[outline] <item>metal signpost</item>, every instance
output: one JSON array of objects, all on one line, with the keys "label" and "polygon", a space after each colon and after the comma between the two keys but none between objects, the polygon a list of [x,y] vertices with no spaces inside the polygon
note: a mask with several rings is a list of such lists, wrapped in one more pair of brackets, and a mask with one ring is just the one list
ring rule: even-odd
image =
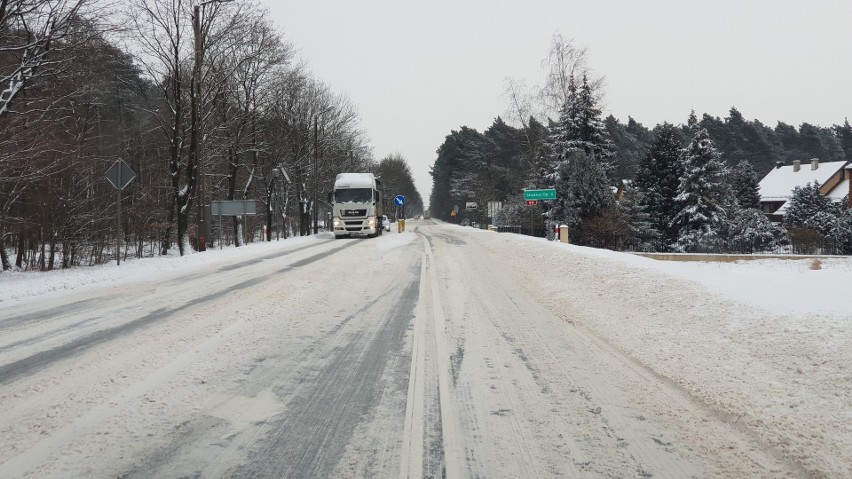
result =
[{"label": "metal signpost", "polygon": [[221,200],[211,202],[211,214],[219,217],[219,239],[220,249],[222,249],[222,216],[243,216],[243,221],[244,243],[247,227],[246,215],[256,215],[256,204],[255,200]]},{"label": "metal signpost", "polygon": [[128,186],[136,176],[135,172],[122,160],[117,160],[106,172],[105,177],[117,191],[117,249],[116,251],[117,265],[120,265],[121,251],[121,220],[122,198],[122,190]]},{"label": "metal signpost", "polygon": [[[405,228],[405,208],[406,200],[405,196],[401,195],[396,195],[394,198],[394,203],[397,207],[397,215],[398,233],[404,232]],[[401,209],[401,215],[400,212],[400,207]]]}]

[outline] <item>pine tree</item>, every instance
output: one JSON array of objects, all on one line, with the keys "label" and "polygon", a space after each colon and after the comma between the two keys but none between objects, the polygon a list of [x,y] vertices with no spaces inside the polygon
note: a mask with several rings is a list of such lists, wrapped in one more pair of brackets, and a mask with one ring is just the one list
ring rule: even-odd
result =
[{"label": "pine tree", "polygon": [[749,208],[731,208],[727,221],[725,239],[729,246],[728,251],[739,253],[752,253],[772,250],[778,245],[778,238],[783,237],[783,232],[771,223],[766,216],[757,209]]},{"label": "pine tree", "polygon": [[601,116],[601,111],[598,107],[591,87],[588,82],[585,73],[582,84],[576,96],[577,106],[576,104],[575,134],[566,143],[568,149],[582,150],[602,164],[607,166],[612,155],[612,145],[604,122]]},{"label": "pine tree", "polygon": [[604,209],[613,205],[614,196],[608,184],[604,168],[596,159],[582,151],[576,151],[570,157],[565,170],[565,206],[562,218],[568,226],[577,227],[584,220],[594,217]]},{"label": "pine tree", "polygon": [[730,181],[735,196],[740,206],[746,208],[760,209],[759,179],[757,174],[752,165],[747,160],[742,160],[731,172],[731,177]]},{"label": "pine tree", "polygon": [[694,109],[692,109],[688,118],[687,122],[687,126],[689,133],[693,136],[699,131],[700,127],[696,114]]},{"label": "pine tree", "polygon": [[[546,178],[557,191],[557,200],[553,202],[553,206],[547,213],[550,225],[562,222],[572,225],[578,224],[581,219],[595,209],[597,204],[602,201],[598,174],[603,171],[602,183],[607,197],[611,201],[612,195],[607,185],[606,170],[604,166],[611,156],[611,144],[591,87],[584,74],[582,86],[578,90],[573,75],[569,79],[569,93],[561,110],[559,120],[551,123],[550,149],[551,153],[550,167]],[[581,163],[575,166],[570,165],[572,159],[579,159]],[[583,184],[584,179],[591,179],[595,182],[591,185]]]},{"label": "pine tree", "polygon": [[675,202],[677,212],[672,222],[672,226],[678,229],[678,239],[674,247],[682,251],[694,251],[701,243],[718,239],[718,231],[724,218],[724,206],[733,203],[731,190],[725,182],[726,168],[722,162],[720,156],[709,137],[707,130],[700,128],[682,155],[682,173]]},{"label": "pine tree", "polygon": [[661,235],[664,244],[671,244],[676,241],[678,232],[676,228],[672,226],[672,222],[677,212],[675,200],[680,182],[682,164],[680,159],[682,151],[677,129],[671,124],[665,123],[655,129],[655,139],[651,149],[641,162],[632,188],[640,192],[638,200],[649,216],[649,220],[653,226],[654,231]]},{"label": "pine tree", "polygon": [[835,125],[834,130],[841,147],[844,152],[846,161],[852,161],[852,126],[846,117],[842,126]]},{"label": "pine tree", "polygon": [[649,249],[661,236],[654,223],[651,215],[647,211],[646,201],[643,192],[637,189],[633,188],[625,191],[621,201],[617,202],[617,207],[622,214],[627,220],[632,231],[632,236],[639,240],[640,249],[644,251]]},{"label": "pine tree", "polygon": [[551,121],[549,128],[551,133],[549,138],[550,160],[549,165],[545,174],[545,179],[552,185],[559,180],[559,171],[563,166],[571,152],[577,148],[573,143],[579,136],[579,129],[577,125],[578,111],[578,101],[576,85],[572,74],[569,80],[569,93],[560,111],[559,119],[555,122]]},{"label": "pine tree", "polygon": [[843,209],[837,216],[830,229],[828,236],[838,242],[838,246],[841,254],[852,254],[852,209]]},{"label": "pine tree", "polygon": [[785,228],[806,229],[813,229],[818,231],[822,234],[827,234],[831,229],[840,211],[832,204],[830,199],[822,195],[818,181],[814,181],[802,187],[795,187],[791,197],[785,205],[784,224]]}]

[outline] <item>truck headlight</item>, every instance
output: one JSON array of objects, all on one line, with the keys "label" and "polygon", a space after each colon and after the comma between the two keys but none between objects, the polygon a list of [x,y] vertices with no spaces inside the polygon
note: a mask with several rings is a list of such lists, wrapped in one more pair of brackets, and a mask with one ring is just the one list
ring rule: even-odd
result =
[{"label": "truck headlight", "polygon": [[343,228],[344,226],[343,222],[338,218],[334,218],[333,221],[333,227],[336,228]]},{"label": "truck headlight", "polygon": [[372,218],[369,218],[367,223],[368,225],[368,227],[373,228],[376,226],[376,218],[374,217],[370,217]]}]

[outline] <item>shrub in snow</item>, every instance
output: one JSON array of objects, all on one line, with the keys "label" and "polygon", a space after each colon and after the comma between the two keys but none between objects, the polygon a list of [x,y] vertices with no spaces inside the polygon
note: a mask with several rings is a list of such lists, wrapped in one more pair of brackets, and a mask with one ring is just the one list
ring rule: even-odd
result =
[{"label": "shrub in snow", "polygon": [[842,254],[852,254],[852,209],[846,209],[837,215],[834,222],[831,226],[828,236],[838,242],[838,248]]},{"label": "shrub in snow", "polygon": [[728,250],[732,252],[743,253],[750,253],[774,250],[778,244],[779,240],[784,234],[781,230],[770,222],[765,215],[756,209],[734,207],[728,217],[729,222],[726,229],[727,236]]},{"label": "shrub in snow", "polygon": [[518,198],[505,201],[503,206],[495,215],[493,219],[494,224],[500,226],[519,226],[527,228],[540,228],[544,225],[542,208],[540,204],[536,206],[527,206],[524,201]]},{"label": "shrub in snow", "polygon": [[786,205],[786,210],[784,218],[784,226],[789,229],[815,229],[824,235],[830,230],[839,212],[838,208],[832,204],[830,199],[822,195],[819,189],[819,183],[815,181],[802,187],[795,187],[789,200]]}]

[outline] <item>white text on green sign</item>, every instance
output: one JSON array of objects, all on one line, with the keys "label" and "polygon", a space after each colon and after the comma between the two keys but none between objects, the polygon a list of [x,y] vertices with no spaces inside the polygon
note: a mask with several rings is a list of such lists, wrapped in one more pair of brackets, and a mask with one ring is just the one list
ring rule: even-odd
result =
[{"label": "white text on green sign", "polygon": [[524,200],[552,200],[556,199],[556,194],[555,189],[543,189],[539,190],[524,190]]}]

